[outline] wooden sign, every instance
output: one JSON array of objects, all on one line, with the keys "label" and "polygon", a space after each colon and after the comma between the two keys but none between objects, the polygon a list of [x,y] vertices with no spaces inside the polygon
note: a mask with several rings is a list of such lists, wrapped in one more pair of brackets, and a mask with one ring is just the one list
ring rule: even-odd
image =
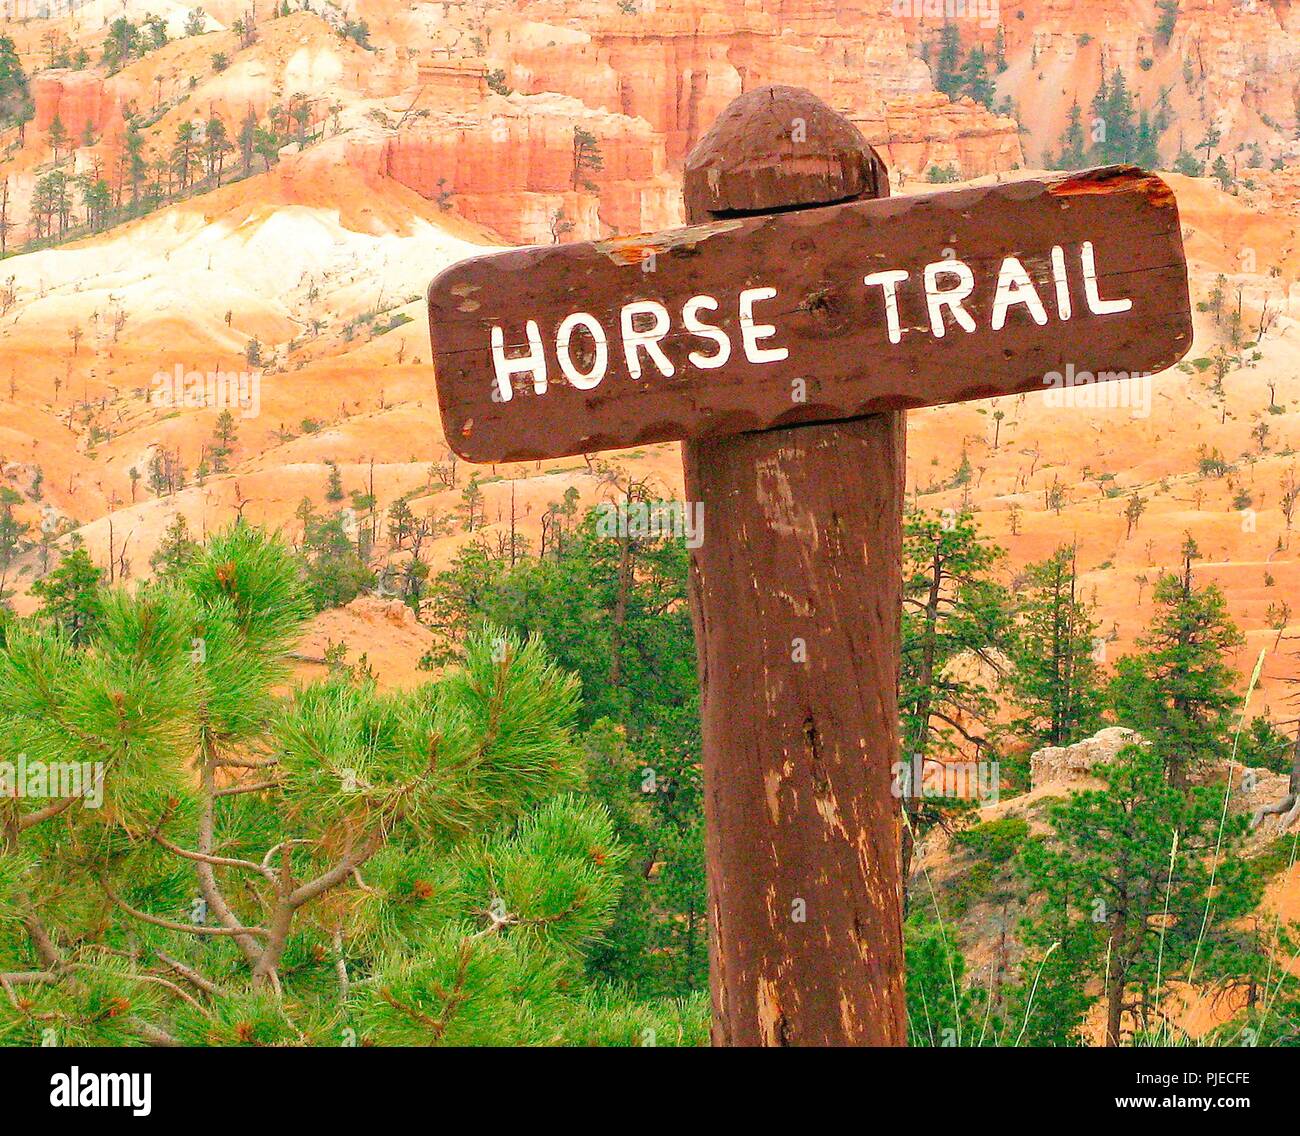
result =
[{"label": "wooden sign", "polygon": [[896,786],[906,408],[1061,386],[1087,371],[1098,381],[1157,371],[1180,359],[1193,338],[1178,209],[1164,181],[1131,166],[889,200],[886,167],[850,121],[801,88],[766,85],[735,98],[686,158],[682,188],[689,228],[639,238],[506,252],[453,265],[430,285],[429,308],[439,399],[448,443],[470,461],[520,461],[681,438],[686,497],[706,515],[707,539],[691,548],[691,600],[700,685],[713,1042],[718,1045],[906,1045],[908,1033],[903,976],[902,814]]},{"label": "wooden sign", "polygon": [[478,462],[547,458],[668,440],[710,437],[1042,389],[1072,367],[1103,379],[1156,372],[1177,362],[1192,345],[1190,308],[1178,210],[1171,190],[1159,177],[1132,166],[1116,166],[982,187],[715,221],[647,236],[511,251],[459,262],[433,280],[428,298],[434,364],[446,438],[459,455]]}]

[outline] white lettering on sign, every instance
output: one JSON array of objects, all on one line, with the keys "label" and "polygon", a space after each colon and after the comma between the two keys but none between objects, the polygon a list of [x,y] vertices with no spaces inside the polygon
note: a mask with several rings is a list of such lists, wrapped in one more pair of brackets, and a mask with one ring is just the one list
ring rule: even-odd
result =
[{"label": "white lettering on sign", "polygon": [[[593,315],[579,311],[566,317],[559,326],[556,339],[557,355],[561,370],[567,380],[578,389],[589,390],[595,388],[605,376],[608,363],[608,342],[603,328]],[[586,328],[594,343],[592,368],[585,372],[579,370],[572,360],[570,348],[572,333],[579,327]]]},{"label": "white lettering on sign", "polygon": [[[670,377],[675,373],[675,369],[659,344],[669,331],[671,320],[667,309],[657,301],[637,301],[623,306],[621,313],[621,328],[626,366],[632,379],[640,379],[642,372],[639,353],[642,349],[653,361],[663,376]],[[636,316],[650,316],[654,321],[648,329],[636,330]]]},{"label": "white lettering on sign", "polygon": [[864,278],[864,284],[870,286],[877,285],[882,286],[887,323],[888,336],[891,343],[896,344],[900,342],[902,334],[899,313],[897,286],[908,279],[910,274],[902,269],[872,273]]},{"label": "white lettering on sign", "polygon": [[778,329],[773,325],[754,323],[753,306],[756,302],[776,298],[776,289],[768,287],[743,290],[739,298],[739,318],[746,358],[752,363],[778,362],[787,358],[789,353],[787,348],[759,348],[758,340],[772,337]]},{"label": "white lettering on sign", "polygon": [[1052,246],[1051,257],[1058,315],[1062,321],[1069,320],[1072,312],[1064,249],[1059,246]]},{"label": "white lettering on sign", "polygon": [[[977,319],[965,305],[976,291],[977,277],[971,265],[956,257],[946,256],[923,266],[920,284],[927,322],[903,327],[900,294],[912,274],[900,269],[875,271],[861,278],[867,289],[878,288],[889,343],[900,344],[905,332],[928,332],[943,339],[954,326],[969,334],[977,331]],[[644,299],[623,303],[616,316],[623,365],[633,381],[673,378],[677,370],[662,343],[674,332],[673,312],[661,301]],[[610,334],[597,316],[583,310],[567,315],[554,331],[553,355],[565,382],[583,392],[595,389],[610,376],[612,346]],[[503,326],[493,325],[489,335],[495,383],[493,399],[504,403],[513,397],[515,376],[530,376],[534,394],[543,395],[548,391],[548,347],[536,319],[524,321],[525,344],[514,344],[508,356]],[[1004,255],[992,282],[993,296],[988,312],[988,329],[1003,332],[1012,311],[1019,307],[1040,328],[1051,318],[1040,289],[1019,256]],[[717,321],[722,301],[702,293],[688,298],[680,308],[679,328],[702,344],[686,353],[685,362],[698,370],[720,369],[731,360],[735,346],[731,335]],[[778,300],[776,288],[759,286],[741,289],[734,300],[742,354],[750,364],[778,363],[790,357],[789,347],[779,344],[780,328],[755,310]],[[1078,250],[1078,269],[1087,311],[1096,317],[1131,311],[1133,299],[1101,297],[1094,244],[1083,241]],[[1073,317],[1068,254],[1060,245],[1050,248],[1050,280],[1040,282],[1054,304],[1056,320],[1068,321]]]},{"label": "white lettering on sign", "polygon": [[519,357],[507,358],[505,354],[504,333],[501,327],[495,325],[491,331],[491,347],[499,400],[505,402],[513,398],[512,375],[518,373],[532,373],[535,394],[544,394],[548,387],[546,362],[539,329],[536,321],[529,319],[526,325],[526,333],[529,345],[529,354]]},{"label": "white lettering on sign", "polygon": [[1016,257],[1005,257],[999,271],[990,325],[993,330],[1001,330],[1005,325],[1007,313],[1011,305],[1018,303],[1024,304],[1034,321],[1041,326],[1047,323],[1048,317],[1041,300],[1028,273]]},{"label": "white lettering on sign", "polygon": [[1099,297],[1093,242],[1083,242],[1081,250],[1081,258],[1086,300],[1090,311],[1095,315],[1124,313],[1132,308],[1132,299],[1104,300]]},{"label": "white lettering on sign", "polygon": [[683,307],[683,323],[687,330],[694,335],[707,339],[717,344],[717,350],[712,356],[706,356],[697,351],[692,351],[688,356],[688,361],[694,366],[701,369],[713,369],[723,366],[731,356],[731,340],[721,329],[700,320],[697,313],[702,309],[716,311],[720,304],[714,299],[706,295],[692,297]]},{"label": "white lettering on sign", "polygon": [[[972,269],[962,261],[955,259],[946,259],[926,265],[924,272],[924,283],[927,306],[932,333],[937,338],[942,338],[946,332],[942,309],[946,306],[963,329],[969,333],[976,331],[976,321],[964,309],[963,302],[974,291],[975,281]],[[939,287],[938,280],[939,276],[956,276],[958,280],[957,287],[945,290]]]}]

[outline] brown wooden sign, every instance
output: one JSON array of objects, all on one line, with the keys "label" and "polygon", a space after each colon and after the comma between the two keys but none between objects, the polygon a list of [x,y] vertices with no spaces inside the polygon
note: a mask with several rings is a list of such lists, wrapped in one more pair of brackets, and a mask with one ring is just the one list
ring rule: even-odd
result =
[{"label": "brown wooden sign", "polygon": [[1103,379],[1159,371],[1181,359],[1193,340],[1178,208],[1162,179],[1132,166],[1116,166],[977,188],[848,203],[762,216],[730,218],[647,236],[511,251],[459,262],[433,280],[428,297],[434,363],[446,438],[459,455],[474,461],[525,460],[684,438],[698,439],[1040,389],[1085,371]]}]

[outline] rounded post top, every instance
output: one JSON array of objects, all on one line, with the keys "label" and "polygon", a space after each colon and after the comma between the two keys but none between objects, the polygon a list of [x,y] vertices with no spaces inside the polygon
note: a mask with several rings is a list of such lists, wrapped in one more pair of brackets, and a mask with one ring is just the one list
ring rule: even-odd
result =
[{"label": "rounded post top", "polygon": [[689,223],[889,196],[889,179],[885,165],[854,124],[806,89],[784,85],[768,85],[746,92],[731,102],[686,157],[682,190]]}]

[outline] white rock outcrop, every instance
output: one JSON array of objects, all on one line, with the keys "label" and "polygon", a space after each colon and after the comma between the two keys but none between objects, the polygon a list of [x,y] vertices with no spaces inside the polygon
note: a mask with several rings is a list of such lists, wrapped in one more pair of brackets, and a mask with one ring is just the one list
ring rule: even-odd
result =
[{"label": "white rock outcrop", "polygon": [[1142,738],[1136,731],[1122,727],[1106,727],[1091,737],[1067,746],[1042,748],[1032,753],[1030,759],[1032,790],[1048,784],[1066,785],[1091,780],[1093,767],[1113,760],[1124,746],[1141,743]]}]

